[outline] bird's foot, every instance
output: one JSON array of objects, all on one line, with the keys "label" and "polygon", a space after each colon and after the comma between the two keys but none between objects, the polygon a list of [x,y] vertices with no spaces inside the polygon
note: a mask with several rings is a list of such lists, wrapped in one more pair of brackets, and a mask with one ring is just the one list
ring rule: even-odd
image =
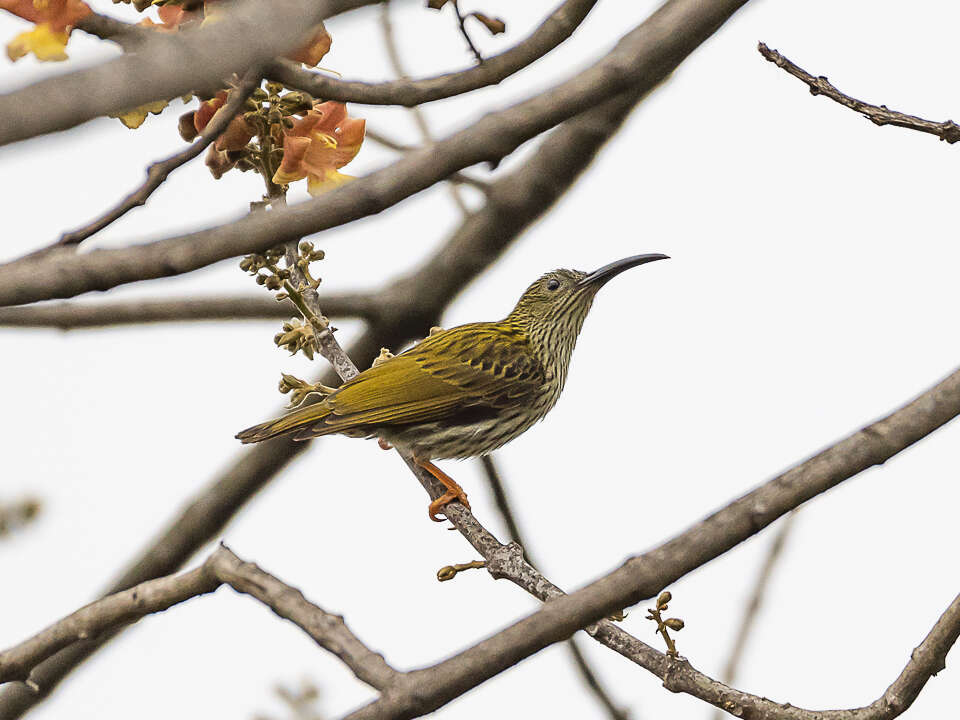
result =
[{"label": "bird's foot", "polygon": [[441,517],[437,515],[448,503],[456,501],[461,503],[469,511],[471,507],[466,494],[462,489],[458,487],[456,492],[449,490],[439,498],[431,502],[428,508],[428,512],[430,519],[436,522],[443,522],[446,516]]},{"label": "bird's foot", "polygon": [[393,449],[393,446],[388,443],[385,439],[381,437],[382,438],[378,438],[378,444],[381,449],[387,451]]},{"label": "bird's foot", "polygon": [[428,460],[413,458],[417,465],[424,469],[445,486],[446,492],[439,498],[431,502],[428,508],[428,512],[430,519],[436,522],[443,522],[443,519],[436,514],[446,505],[455,501],[460,502],[468,511],[470,507],[465,491],[448,475]]}]

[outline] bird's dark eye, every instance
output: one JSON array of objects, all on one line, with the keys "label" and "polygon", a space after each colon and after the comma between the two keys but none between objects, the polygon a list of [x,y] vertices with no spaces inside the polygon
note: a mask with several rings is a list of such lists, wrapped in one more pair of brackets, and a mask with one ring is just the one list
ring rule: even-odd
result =
[{"label": "bird's dark eye", "polygon": [[556,278],[552,278],[547,281],[546,286],[547,290],[552,291],[556,291],[560,286],[560,282]]}]

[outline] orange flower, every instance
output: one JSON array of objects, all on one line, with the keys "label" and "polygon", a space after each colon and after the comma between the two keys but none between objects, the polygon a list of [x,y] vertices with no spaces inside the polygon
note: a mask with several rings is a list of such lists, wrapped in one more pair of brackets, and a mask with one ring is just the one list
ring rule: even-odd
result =
[{"label": "orange flower", "polygon": [[82,0],[0,0],[0,9],[6,10],[24,19],[35,23],[35,29],[17,35],[7,46],[8,57],[14,61],[32,51],[40,61],[59,61],[67,59],[65,48],[71,30],[78,21],[92,12]]},{"label": "orange flower", "polygon": [[[243,149],[255,134],[255,130],[242,115],[237,115],[231,121],[227,128],[215,142],[216,149],[222,151]],[[203,131],[209,123],[225,104],[228,96],[228,91],[219,91],[215,97],[207,101],[202,102],[199,109],[194,113],[194,125],[198,133]]]},{"label": "orange flower", "polygon": [[283,159],[272,180],[278,184],[287,184],[307,177],[309,194],[316,196],[354,179],[338,171],[356,156],[364,139],[365,120],[349,117],[345,104],[333,101],[315,103],[313,108],[303,117],[296,120],[292,128],[284,132]]}]

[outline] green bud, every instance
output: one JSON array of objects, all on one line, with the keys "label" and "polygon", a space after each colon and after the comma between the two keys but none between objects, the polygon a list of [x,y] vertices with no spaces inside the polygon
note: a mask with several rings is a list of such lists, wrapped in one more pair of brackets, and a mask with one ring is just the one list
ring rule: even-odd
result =
[{"label": "green bud", "polygon": [[677,618],[670,618],[664,621],[664,625],[671,630],[678,632],[684,628],[684,623],[681,619]]},{"label": "green bud", "polygon": [[665,609],[667,605],[672,599],[672,594],[668,591],[664,591],[657,597],[657,608],[661,610]]}]

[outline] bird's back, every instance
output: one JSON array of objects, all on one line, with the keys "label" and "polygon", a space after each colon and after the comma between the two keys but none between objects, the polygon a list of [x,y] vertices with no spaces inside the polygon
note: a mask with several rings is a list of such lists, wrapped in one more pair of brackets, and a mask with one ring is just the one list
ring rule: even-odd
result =
[{"label": "bird's back", "polygon": [[533,350],[523,327],[502,321],[494,323],[471,323],[435,333],[410,349],[360,373],[317,404],[239,434],[244,441],[257,441],[276,434],[292,434],[296,440],[337,433],[359,436],[379,436],[428,458],[465,457],[484,454],[515,437],[543,416],[557,399],[549,391],[551,374]]}]

